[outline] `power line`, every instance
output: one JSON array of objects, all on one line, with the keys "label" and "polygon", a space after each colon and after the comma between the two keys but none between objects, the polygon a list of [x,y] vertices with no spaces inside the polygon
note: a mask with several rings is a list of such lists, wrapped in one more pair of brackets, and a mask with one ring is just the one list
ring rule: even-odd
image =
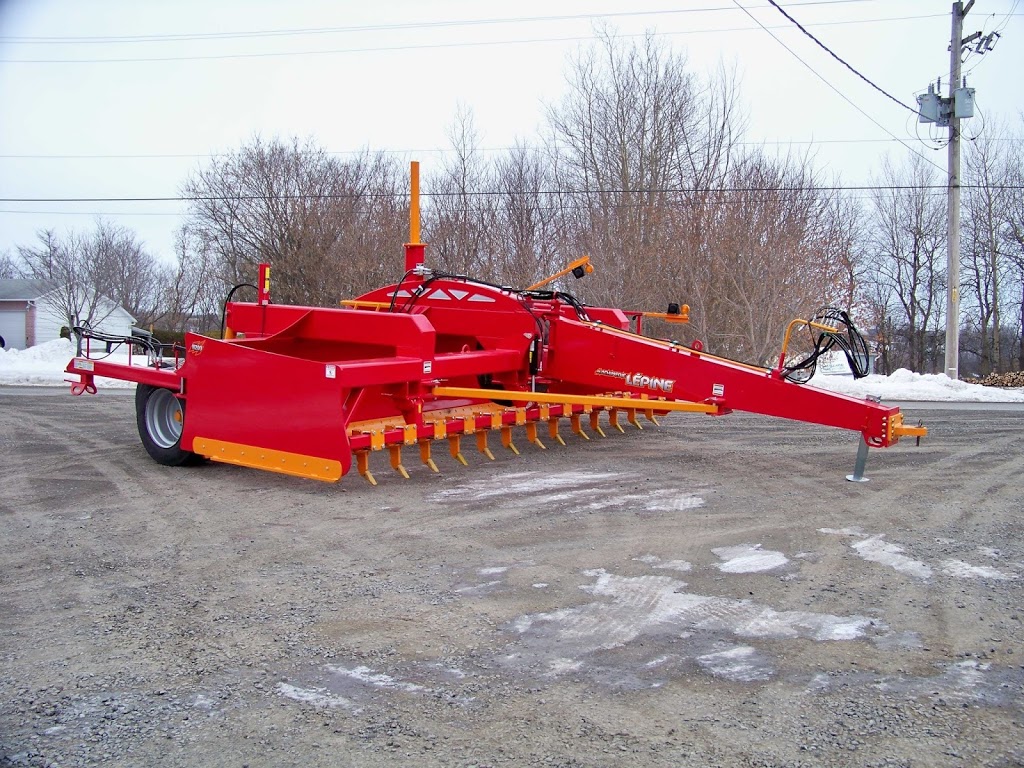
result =
[{"label": "power line", "polygon": [[[812,191],[885,191],[946,190],[946,183],[940,184],[845,185],[749,187],[744,186],[703,188],[693,187],[672,187],[633,189],[610,188],[573,190],[526,190],[522,194],[543,197],[594,195],[707,193],[786,193]],[[402,193],[364,193],[279,194],[195,195],[140,197],[44,197],[0,198],[0,203],[114,203],[205,202],[294,200],[395,199],[407,197]],[[474,197],[501,197],[510,194],[505,190],[479,190],[455,193],[423,191],[420,197],[435,198]],[[1024,185],[1006,184],[993,185],[963,184],[962,189],[1022,190]]]},{"label": "power line", "polygon": [[934,167],[945,173],[946,169],[933,162],[928,158],[918,152],[903,140],[898,138],[884,126],[856,104],[790,48],[757,19],[749,10],[740,5],[739,0],[733,0],[734,4],[740,8],[780,45],[834,92],[874,124],[913,153]]},{"label": "power line", "polygon": [[[0,63],[13,64],[105,64],[128,63],[154,63],[184,61],[236,60],[363,53],[372,53],[513,45],[548,43],[581,42],[595,39],[595,35],[583,36],[545,37],[505,40],[382,46],[371,47],[228,54],[107,58],[17,59],[0,59]],[[753,31],[756,27],[733,27],[727,28],[689,29],[679,31],[626,34],[617,36],[625,39],[651,35],[659,37]],[[829,26],[936,18],[945,14],[929,14],[917,16],[891,17],[872,19],[821,22],[810,26]],[[771,27],[779,30],[785,26]]]},{"label": "power line", "polygon": [[[993,30],[993,34],[998,38],[1000,34],[1006,27],[1009,23],[1011,17],[1019,14],[1015,13],[1020,0],[1014,0],[1013,5],[1005,16],[1000,24]],[[988,58],[980,54],[974,64],[961,73],[964,78],[971,73],[984,61]],[[988,21],[986,18],[985,27],[987,27]],[[990,15],[993,17],[997,14],[994,13]]]},{"label": "power line", "polygon": [[[182,218],[187,215],[179,211],[162,211],[140,212],[116,211],[22,210],[0,209],[0,215],[64,216],[115,217],[125,217],[132,218],[152,216]],[[589,208],[585,203],[571,203],[560,201],[557,205],[549,203],[542,205],[530,206],[532,211],[579,211]],[[899,191],[905,188],[864,187],[847,189],[861,189],[859,194],[847,194],[846,200],[874,200],[873,191]],[[648,204],[641,202],[620,203],[603,201],[601,205],[602,209],[624,210],[642,208]],[[929,197],[945,197],[946,192],[945,188],[933,188],[907,187],[908,191],[917,191]],[[446,212],[491,212],[493,207],[463,205],[455,208],[447,207]],[[716,198],[710,202],[717,205],[739,205],[748,204],[748,199],[734,198]],[[687,206],[687,201],[675,201],[674,206]],[[777,191],[765,189],[760,191],[764,192]],[[824,188],[814,188],[819,191]]]},{"label": "power line", "polygon": [[[0,215],[64,216],[115,217],[133,218],[151,216],[184,218],[187,214],[178,211],[140,212],[114,211],[23,210],[0,209]],[[561,202],[557,205],[548,204],[531,206],[531,211],[579,211],[589,208],[585,204]],[[602,209],[624,210],[642,208],[647,203],[636,202],[632,203],[602,203]],[[490,212],[493,208],[466,205],[468,206],[446,207],[445,212]],[[714,204],[730,205],[747,204],[748,200],[737,198],[718,198],[713,201]],[[939,190],[926,189],[922,193],[930,197],[945,197],[945,189]],[[861,193],[846,196],[850,200],[873,200],[873,195]],[[687,202],[676,202],[676,206],[685,206]]]},{"label": "power line", "polygon": [[83,216],[112,216],[135,217],[146,216],[181,217],[182,213],[178,211],[162,211],[140,212],[118,211],[80,211],[58,210],[22,210],[0,209],[0,214],[25,215],[60,215]]},{"label": "power line", "polygon": [[[1006,27],[1012,17],[1019,16],[1024,16],[1024,13],[1017,13],[1016,8],[1022,0],[1014,0],[1013,6],[1011,6],[1010,11],[1005,14],[999,24],[993,31],[993,33],[1001,33]],[[962,71],[962,78],[970,74],[982,63],[993,57],[987,57],[983,55],[978,55],[976,61],[969,67]],[[930,82],[940,81],[948,76],[948,71],[944,71],[937,74],[931,78]],[[992,13],[987,17],[981,32],[983,38],[988,36],[983,33],[988,26],[988,18],[995,17],[997,13]],[[966,56],[962,60],[962,65],[967,63],[970,59],[972,54],[977,52],[974,50],[968,50]]]},{"label": "power line", "polygon": [[[325,34],[432,29],[447,27],[492,25],[560,21],[590,20],[644,16],[657,16],[726,11],[734,10],[732,6],[712,6],[714,7],[598,13],[453,20],[361,25],[338,27],[319,27],[261,30],[238,32],[192,33],[112,36],[52,36],[48,37],[16,36],[0,36],[0,42],[19,44],[114,44],[148,42],[168,42],[235,39]],[[793,2],[794,6],[832,5],[878,1],[874,0],[809,0],[802,2]]]},{"label": "power line", "polygon": [[[149,153],[127,154],[0,154],[0,160],[109,160],[164,159],[208,159],[230,157],[235,153],[229,152],[214,152],[212,153]],[[892,143],[901,141],[896,138],[837,138],[835,139],[771,139],[740,141],[734,143],[738,146],[777,146],[800,145],[877,143]],[[389,154],[404,155],[427,154],[445,154],[461,151],[452,147],[437,148],[369,149],[370,154]],[[479,147],[472,151],[481,153],[506,152],[517,148],[513,146]],[[354,150],[325,150],[325,154],[336,156],[360,154],[367,150],[358,149]],[[1014,141],[1008,137],[993,137],[991,141]]]},{"label": "power line", "polygon": [[822,42],[791,16],[774,0],[767,0],[774,7],[786,18],[795,25],[802,32],[835,59],[876,90],[900,106],[918,116],[918,111],[905,104],[900,100],[890,94],[865,76],[838,55]]}]

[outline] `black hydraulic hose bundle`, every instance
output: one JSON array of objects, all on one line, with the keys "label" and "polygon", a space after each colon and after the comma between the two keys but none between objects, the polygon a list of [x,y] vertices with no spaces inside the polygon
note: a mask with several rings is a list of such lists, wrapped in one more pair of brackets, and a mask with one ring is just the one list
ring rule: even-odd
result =
[{"label": "black hydraulic hose bundle", "polygon": [[[485,286],[517,295],[542,300],[548,300],[557,299],[573,307],[578,317],[584,321],[589,321],[584,304],[573,295],[567,292],[520,289],[513,288],[484,280],[470,277],[464,275],[439,271],[432,271],[421,283],[417,285],[399,311],[407,311],[416,301],[419,297],[425,294],[427,286],[438,279],[453,279]],[[397,290],[415,270],[410,270],[405,273],[396,287],[388,311],[395,311]]]},{"label": "black hydraulic hose bundle", "polygon": [[183,346],[175,342],[165,344],[149,334],[133,334],[128,336],[109,333],[92,329],[88,323],[71,327],[71,331],[76,337],[78,350],[75,354],[80,354],[82,340],[86,339],[102,343],[108,348],[105,355],[90,354],[90,359],[103,359],[111,354],[119,347],[126,344],[143,350],[149,358],[156,360],[162,358],[168,351],[172,354],[179,352],[183,355],[185,350]]},{"label": "black hydraulic hose bundle", "polygon": [[260,290],[256,285],[249,283],[243,283],[233,286],[227,294],[222,307],[222,311],[220,333],[220,338],[223,339],[226,328],[226,314],[227,304],[230,302],[236,291],[242,288],[248,287],[258,291]]},{"label": "black hydraulic hose bundle", "polygon": [[819,326],[828,326],[836,329],[835,331],[825,330],[808,325],[812,337],[813,349],[808,355],[783,367],[783,378],[799,382],[805,382],[811,378],[815,372],[818,358],[835,347],[843,352],[855,379],[867,376],[870,372],[869,368],[870,360],[867,343],[852,321],[848,313],[835,307],[824,307],[815,314],[810,322]]}]

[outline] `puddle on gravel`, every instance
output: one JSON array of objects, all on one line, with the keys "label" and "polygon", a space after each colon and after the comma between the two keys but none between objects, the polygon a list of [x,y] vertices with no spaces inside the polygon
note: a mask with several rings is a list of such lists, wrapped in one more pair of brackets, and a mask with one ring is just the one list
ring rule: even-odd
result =
[{"label": "puddle on gravel", "polygon": [[[819,528],[819,532],[827,534],[854,537],[858,539],[849,545],[859,556],[868,561],[877,563],[922,580],[930,579],[937,571],[953,578],[966,579],[1015,580],[1018,575],[989,566],[974,565],[958,559],[946,559],[937,564],[931,565],[907,556],[903,547],[897,544],[885,541],[885,534],[869,534],[856,527],[849,528]],[[999,558],[998,550],[979,548],[979,553],[991,558]],[[948,544],[954,544],[954,541],[944,541]]]},{"label": "puddle on gravel", "polygon": [[439,663],[398,660],[388,672],[362,665],[326,664],[292,676],[291,681],[279,681],[275,690],[282,697],[317,708],[344,709],[358,715],[364,707],[378,704],[382,698],[394,695],[428,696],[459,706],[469,705],[475,698],[465,691],[477,685],[471,675],[459,668]]},{"label": "puddle on gravel", "polygon": [[692,570],[692,565],[688,561],[680,560],[670,560],[666,561],[652,554],[646,554],[632,559],[635,561],[644,563],[656,569],[674,570],[680,572],[688,572]]},{"label": "puddle on gravel", "polygon": [[922,579],[929,579],[933,574],[933,569],[924,563],[906,556],[901,546],[883,540],[882,535],[876,535],[849,545],[859,556],[866,560],[887,566],[897,571]]},{"label": "puddle on gravel", "polygon": [[740,645],[697,656],[696,661],[701,668],[714,676],[738,682],[755,682],[769,679],[774,671],[770,663],[761,652],[750,646]]},{"label": "puddle on gravel", "polygon": [[618,508],[650,513],[664,513],[681,512],[702,507],[705,503],[703,497],[692,492],[669,488],[622,488],[620,473],[574,471],[557,473],[525,472],[502,474],[498,483],[490,476],[461,482],[456,486],[433,494],[433,501],[446,504],[460,503],[475,506],[481,501],[501,496],[504,504],[520,507],[555,508],[568,514],[577,514]]},{"label": "puddle on gravel", "polygon": [[345,678],[366,685],[380,688],[398,690],[410,693],[422,692],[428,690],[425,686],[398,680],[387,674],[377,672],[365,666],[357,666],[351,669],[341,666],[328,665],[327,670],[340,678]]},{"label": "puddle on gravel", "polygon": [[673,664],[700,669],[712,675],[738,681],[766,680],[774,674],[773,664],[757,648],[731,642],[726,638],[807,639],[818,641],[844,641],[870,637],[887,631],[883,624],[863,615],[842,616],[804,611],[779,611],[755,601],[702,595],[686,591],[687,583],[668,576],[623,577],[601,569],[585,572],[595,582],[580,588],[600,599],[578,607],[521,616],[505,628],[517,636],[496,659],[501,666],[519,672],[554,677],[571,673],[606,679],[612,658],[620,662],[618,676],[621,685],[624,667],[647,685],[655,684]]},{"label": "puddle on gravel", "polygon": [[452,594],[462,597],[481,597],[494,594],[499,591],[509,589],[506,580],[511,570],[533,567],[534,561],[521,561],[506,565],[487,566],[467,569],[458,568],[454,569],[452,574],[454,578],[451,588]]},{"label": "puddle on gravel", "polygon": [[305,688],[282,682],[276,686],[277,692],[283,697],[319,708],[341,708],[357,712],[361,711],[351,700],[344,697],[332,694],[324,687]]},{"label": "puddle on gravel", "polygon": [[1017,578],[1015,574],[1010,574],[988,566],[976,566],[957,559],[949,559],[942,562],[942,570],[945,574],[958,578],[978,578],[998,580],[1013,580]]},{"label": "puddle on gravel", "polygon": [[[318,708],[340,708],[356,712],[383,696],[404,695],[437,697],[459,707],[471,705],[481,684],[477,676],[501,672],[513,679],[550,680],[569,678],[627,690],[652,689],[698,673],[734,683],[761,683],[780,674],[771,653],[749,640],[869,641],[881,650],[910,651],[922,648],[920,636],[911,631],[894,631],[878,619],[860,615],[840,615],[808,611],[781,611],[754,600],[697,594],[676,576],[693,570],[691,562],[644,553],[632,560],[672,574],[622,576],[600,568],[582,572],[593,581],[579,588],[595,599],[580,606],[522,615],[501,627],[509,641],[495,651],[471,656],[472,674],[442,663],[395,659],[386,672],[354,663],[321,666],[301,679],[278,683],[278,695]],[[963,688],[965,700],[994,703],[1007,699],[1007,682],[984,666],[967,662],[948,666],[937,677],[886,677],[868,672],[839,671],[815,675],[806,690],[823,691],[851,684],[874,687],[886,692],[954,697],[952,692]],[[941,573],[959,578],[1016,579],[1016,575],[950,558],[932,566],[907,556],[901,546],[856,528],[818,530],[855,539],[849,546],[861,557],[922,580]],[[720,562],[713,566],[724,574],[770,574],[797,564],[782,552],[745,544],[711,549]],[[461,571],[464,580],[452,587],[461,598],[484,599],[497,590],[515,589],[506,579],[519,568],[534,566],[533,562],[483,565]],[[565,478],[520,473],[524,487],[552,492]],[[584,483],[603,480],[605,475],[594,473]],[[495,493],[491,485],[481,485],[480,493]],[[535,582],[529,589],[546,589],[546,582]],[[470,485],[446,493],[465,493]],[[573,494],[561,487],[557,495]]]},{"label": "puddle on gravel", "polygon": [[761,549],[760,545],[740,545],[712,549],[713,554],[723,561],[716,566],[720,571],[728,573],[756,573],[774,570],[785,566],[791,562],[782,552]]},{"label": "puddle on gravel", "polygon": [[827,693],[845,688],[852,684],[874,687],[888,696],[899,695],[910,697],[928,697],[940,703],[979,704],[994,706],[1014,705],[1020,701],[1021,692],[1024,687],[1024,673],[1019,669],[995,669],[991,665],[972,660],[938,665],[941,670],[938,674],[928,677],[877,675],[867,672],[840,672],[816,675],[807,686],[807,691]]}]

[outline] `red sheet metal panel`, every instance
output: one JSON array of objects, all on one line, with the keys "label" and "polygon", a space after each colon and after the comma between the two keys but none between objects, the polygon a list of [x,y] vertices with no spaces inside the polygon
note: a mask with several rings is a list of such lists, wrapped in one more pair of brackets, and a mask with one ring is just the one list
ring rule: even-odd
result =
[{"label": "red sheet metal panel", "polygon": [[346,409],[350,391],[336,376],[330,376],[329,364],[268,353],[225,342],[189,334],[186,341],[190,354],[182,373],[186,376],[187,413],[182,439],[182,447],[192,451],[195,437],[199,437],[340,461],[344,475],[351,465],[351,453],[346,433],[347,414]]},{"label": "red sheet metal panel", "polygon": [[622,390],[662,397],[719,404],[724,410],[739,410],[859,431],[871,445],[884,446],[890,443],[889,422],[900,409],[774,378],[768,370],[733,362],[655,340],[561,317],[551,328],[551,351],[547,363],[547,376],[574,392]]}]

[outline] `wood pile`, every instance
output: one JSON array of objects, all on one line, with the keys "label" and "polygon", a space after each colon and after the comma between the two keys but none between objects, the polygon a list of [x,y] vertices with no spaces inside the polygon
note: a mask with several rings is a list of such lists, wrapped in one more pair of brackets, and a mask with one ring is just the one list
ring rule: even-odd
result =
[{"label": "wood pile", "polygon": [[1024,371],[1012,371],[1003,373],[992,373],[980,378],[964,378],[965,382],[988,386],[1006,388],[1024,388]]}]

